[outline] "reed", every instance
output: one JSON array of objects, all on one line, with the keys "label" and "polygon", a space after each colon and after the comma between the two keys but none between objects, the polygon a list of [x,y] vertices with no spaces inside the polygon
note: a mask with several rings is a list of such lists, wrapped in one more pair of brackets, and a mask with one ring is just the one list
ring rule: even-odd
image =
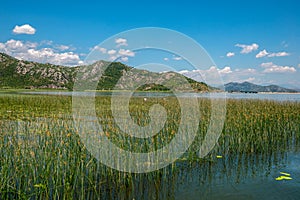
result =
[{"label": "reed", "polygon": [[[209,99],[199,99],[200,117],[199,128],[194,142],[185,154],[176,162],[161,170],[145,174],[123,173],[107,167],[97,161],[87,150],[80,140],[72,121],[72,97],[59,96],[7,95],[0,95],[0,199],[52,199],[56,198],[71,199],[107,198],[112,199],[122,199],[135,198],[139,195],[143,195],[153,198],[171,198],[175,189],[173,178],[178,177],[183,166],[198,166],[208,174],[212,165],[217,162],[216,155],[223,155],[223,168],[230,168],[227,175],[231,176],[233,168],[237,172],[237,168],[230,167],[228,163],[241,163],[237,166],[252,167],[248,163],[256,164],[259,160],[268,163],[277,159],[285,152],[299,146],[300,128],[300,102],[283,102],[252,100],[238,100],[228,99],[227,104],[227,112],[226,119],[222,134],[212,152],[202,160],[197,157],[197,153],[209,125],[211,105]],[[169,143],[177,132],[180,121],[180,107],[176,97],[158,98],[149,98],[145,102],[143,98],[135,97],[131,99],[129,109],[133,120],[142,127],[150,123],[149,109],[152,105],[158,103],[165,107],[168,115],[165,126],[158,134],[153,137],[145,139],[133,138],[123,133],[114,122],[110,107],[110,97],[96,97],[96,111],[107,137],[121,148],[136,152],[147,152],[156,150]],[[162,188],[169,187],[173,188],[164,194],[157,192]],[[164,185],[166,179],[169,186]]]}]

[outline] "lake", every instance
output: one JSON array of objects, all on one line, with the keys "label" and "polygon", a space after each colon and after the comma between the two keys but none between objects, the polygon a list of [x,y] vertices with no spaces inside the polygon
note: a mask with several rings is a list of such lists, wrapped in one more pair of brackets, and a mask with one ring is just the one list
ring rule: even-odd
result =
[{"label": "lake", "polygon": [[[183,94],[179,94],[179,96],[186,97],[192,97],[215,98],[224,98],[226,95],[226,98],[235,99],[257,99],[264,100],[287,101],[300,101],[300,93],[181,93]],[[79,96],[84,95],[94,95],[94,92],[75,92],[75,93],[67,91],[34,91],[30,92],[21,92],[22,94],[43,95],[62,95],[66,96],[79,95]],[[134,96],[141,97],[166,97],[174,95],[172,93],[164,92],[136,92],[135,91]],[[96,92],[95,95],[98,96],[109,96],[113,93],[111,92]],[[126,91],[125,93],[119,92],[115,92],[118,94],[126,94]]]}]

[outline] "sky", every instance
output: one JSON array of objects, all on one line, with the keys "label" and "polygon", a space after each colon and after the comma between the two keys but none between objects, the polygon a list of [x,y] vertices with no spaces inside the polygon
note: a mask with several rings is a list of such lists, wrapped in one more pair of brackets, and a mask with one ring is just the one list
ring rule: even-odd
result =
[{"label": "sky", "polygon": [[[172,66],[178,69],[184,65],[184,59],[179,55],[158,51],[154,52],[145,51],[143,55],[130,49],[130,45],[134,42],[134,38],[116,37],[115,35],[128,30],[145,27],[155,27],[164,28],[176,31],[185,35],[201,45],[205,51],[209,54],[215,65],[201,70],[206,71],[217,68],[225,84],[232,81],[237,82],[248,81],[257,84],[266,85],[275,84],[291,88],[300,88],[300,2],[295,0],[275,1],[188,1],[161,1],[156,0],[148,1],[54,1],[30,1],[2,1],[0,9],[0,51],[21,59],[70,66],[82,65],[91,51],[98,51],[111,60],[118,59],[125,64],[133,66],[150,61]],[[110,48],[105,48],[99,45],[110,37],[114,42]],[[181,69],[180,73],[193,77],[197,70]],[[158,34],[154,36],[159,39],[163,38]],[[190,49],[188,53],[198,53]]]}]

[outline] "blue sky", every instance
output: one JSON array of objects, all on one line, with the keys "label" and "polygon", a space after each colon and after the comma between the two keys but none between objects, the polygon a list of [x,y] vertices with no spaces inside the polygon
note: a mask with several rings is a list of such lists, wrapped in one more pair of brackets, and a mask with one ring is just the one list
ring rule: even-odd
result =
[{"label": "blue sky", "polygon": [[[194,39],[208,52],[222,75],[224,82],[235,81],[248,81],[259,84],[277,84],[294,88],[300,88],[300,14],[299,9],[300,5],[299,1],[197,1],[155,1],[29,1],[2,1],[0,9],[0,51],[8,53],[19,58],[43,62],[49,62],[57,64],[72,65],[81,64],[87,54],[97,45],[106,39],[125,30],[143,27],[161,27],[178,31]],[[183,62],[174,55],[163,55],[158,53],[152,55],[159,62],[168,65],[179,65]],[[122,62],[132,65],[137,57],[128,55]],[[184,72],[188,75],[192,72]]]}]

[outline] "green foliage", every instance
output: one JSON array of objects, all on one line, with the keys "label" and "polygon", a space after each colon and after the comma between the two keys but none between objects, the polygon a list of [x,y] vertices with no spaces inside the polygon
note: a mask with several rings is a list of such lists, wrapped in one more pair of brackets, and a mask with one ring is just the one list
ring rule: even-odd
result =
[{"label": "green foliage", "polygon": [[[48,63],[44,64],[40,63],[18,60],[0,52],[0,89],[11,88],[31,89],[36,88],[66,89],[71,90],[73,89],[74,81],[79,67],[68,67],[53,65]],[[120,78],[122,77],[123,73],[133,69],[119,62],[111,62],[106,69],[103,73],[98,83],[97,90],[112,90],[115,86]],[[213,90],[214,88],[209,87],[204,83],[200,83],[187,77],[187,79],[196,92]],[[147,84],[139,88],[139,90],[146,91],[168,91],[168,89],[158,84]],[[149,74],[156,76],[159,74],[141,70],[136,70],[145,76]],[[107,64],[109,62],[101,61],[97,61]],[[178,83],[174,82],[174,86]],[[178,74],[177,74],[177,76],[183,76]]]}]

